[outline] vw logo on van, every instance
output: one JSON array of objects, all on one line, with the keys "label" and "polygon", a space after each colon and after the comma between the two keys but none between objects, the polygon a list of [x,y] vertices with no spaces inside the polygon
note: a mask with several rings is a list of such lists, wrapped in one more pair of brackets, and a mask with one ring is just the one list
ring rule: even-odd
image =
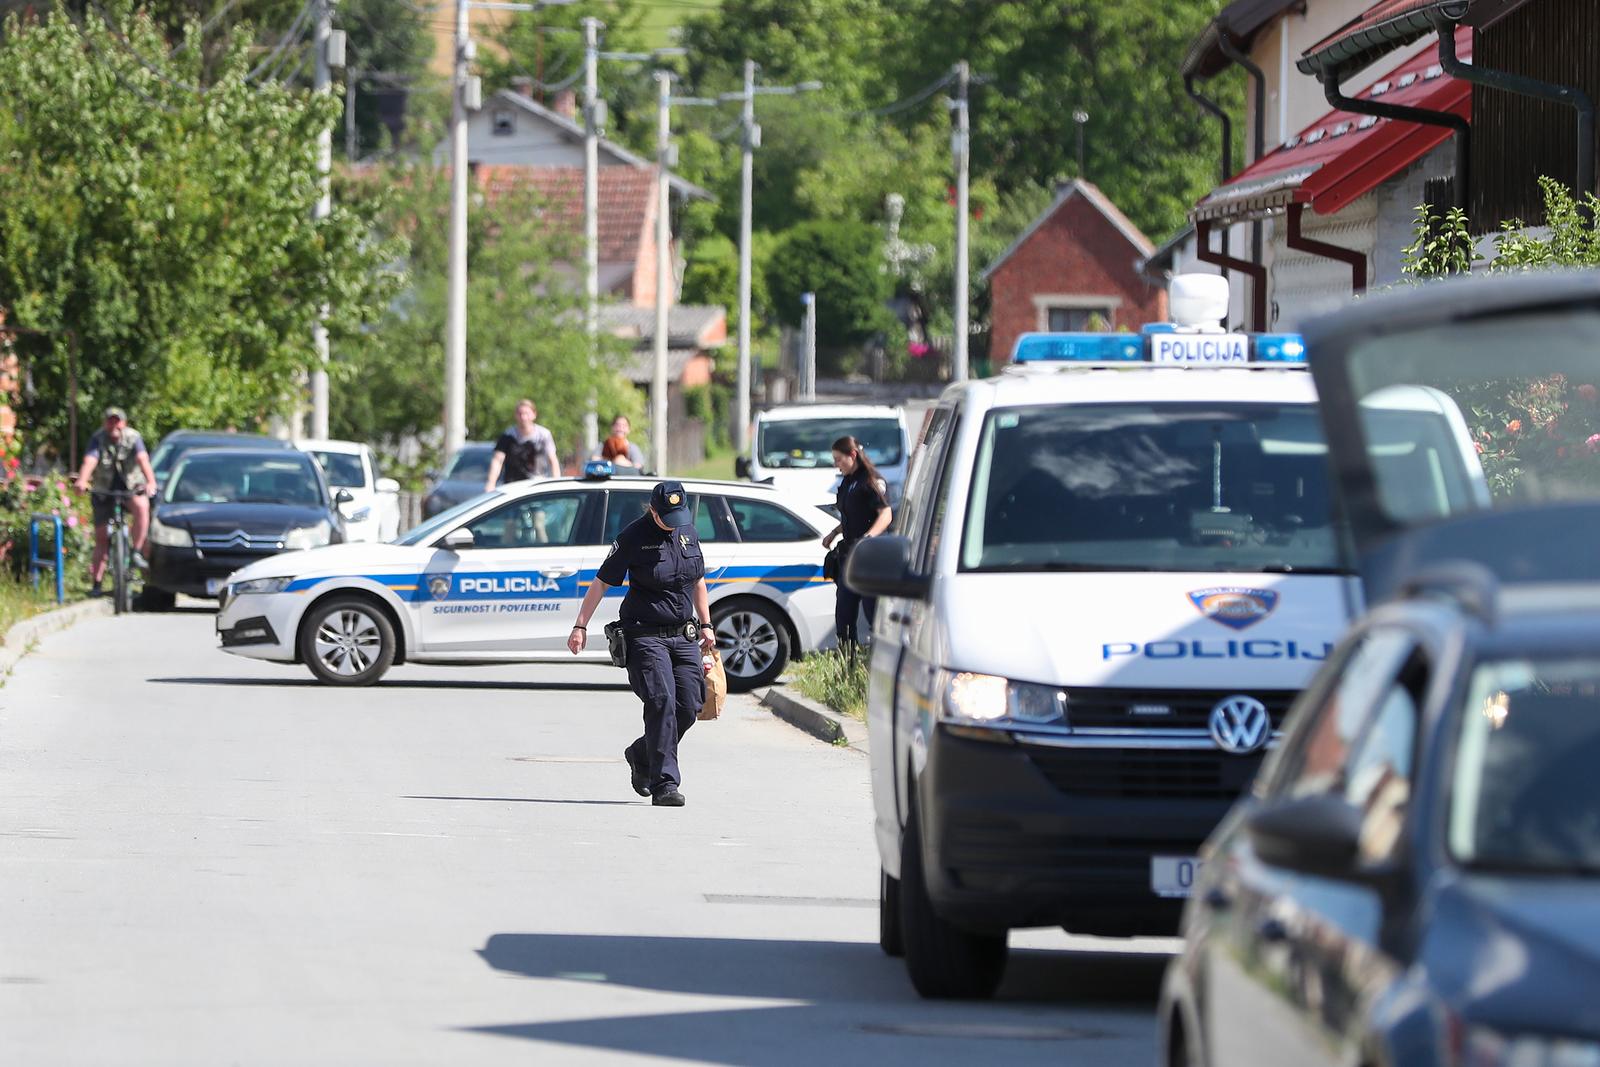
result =
[{"label": "vw logo on van", "polygon": [[1211,711],[1209,719],[1209,731],[1217,747],[1226,752],[1241,755],[1253,753],[1265,745],[1271,735],[1271,719],[1266,707],[1261,701],[1249,696],[1235,695],[1220,701]]}]

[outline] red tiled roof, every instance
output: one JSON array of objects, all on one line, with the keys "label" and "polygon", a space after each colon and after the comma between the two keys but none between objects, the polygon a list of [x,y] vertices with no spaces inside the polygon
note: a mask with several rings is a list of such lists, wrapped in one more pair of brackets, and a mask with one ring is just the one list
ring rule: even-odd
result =
[{"label": "red tiled roof", "polygon": [[[1333,214],[1427,154],[1451,135],[1448,128],[1332,110],[1202,199],[1190,214],[1195,221],[1236,219],[1280,209],[1291,203],[1308,203],[1320,214]],[[1444,75],[1433,52],[1425,51],[1354,96],[1470,117],[1471,85]],[[1457,31],[1458,54],[1470,59],[1473,34],[1466,28]]]},{"label": "red tiled roof", "polygon": [[[616,165],[598,169],[599,221],[599,261],[634,263],[651,213],[657,178],[653,169]],[[543,217],[559,232],[583,240],[584,173],[581,167],[480,164],[476,169],[478,184],[490,198],[513,191],[532,191],[544,202]]]}]

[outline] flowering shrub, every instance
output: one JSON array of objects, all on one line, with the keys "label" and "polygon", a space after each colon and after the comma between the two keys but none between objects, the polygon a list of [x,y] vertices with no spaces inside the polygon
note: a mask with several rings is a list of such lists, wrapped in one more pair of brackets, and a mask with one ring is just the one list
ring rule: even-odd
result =
[{"label": "flowering shrub", "polygon": [[[93,541],[88,497],[75,492],[69,479],[59,474],[35,476],[24,473],[22,435],[14,433],[7,439],[0,439],[0,574],[21,578],[27,575],[30,519],[34,514],[55,515],[62,518],[68,588],[80,589],[86,586],[88,561]],[[48,553],[51,534],[49,528],[41,527],[41,556]]]},{"label": "flowering shrub", "polygon": [[1505,380],[1483,384],[1462,405],[1468,412],[1475,444],[1491,488],[1496,499],[1530,493],[1543,497],[1592,493],[1600,488],[1600,387],[1590,383],[1572,384],[1564,374],[1545,377]]}]

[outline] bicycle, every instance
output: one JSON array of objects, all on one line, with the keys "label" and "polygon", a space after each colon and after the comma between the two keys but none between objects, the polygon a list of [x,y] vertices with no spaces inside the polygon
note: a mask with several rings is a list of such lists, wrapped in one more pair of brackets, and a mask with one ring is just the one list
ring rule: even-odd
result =
[{"label": "bicycle", "polygon": [[107,524],[108,544],[108,570],[112,577],[113,607],[115,615],[132,612],[132,594],[130,583],[132,571],[127,520],[123,505],[124,501],[139,495],[130,490],[91,490],[91,497],[106,497],[112,501],[112,514]]}]

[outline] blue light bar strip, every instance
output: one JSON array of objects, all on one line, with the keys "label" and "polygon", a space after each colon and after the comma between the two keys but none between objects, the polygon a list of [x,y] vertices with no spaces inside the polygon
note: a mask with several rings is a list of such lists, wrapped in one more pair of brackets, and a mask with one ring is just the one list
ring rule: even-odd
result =
[{"label": "blue light bar strip", "polygon": [[1139,362],[1145,359],[1145,344],[1142,336],[1130,334],[1073,333],[1027,333],[1017,339],[1011,357],[1014,363],[1067,362]]},{"label": "blue light bar strip", "polygon": [[1252,362],[1267,363],[1283,363],[1302,364],[1306,362],[1306,349],[1301,335],[1289,333],[1261,334],[1252,335]]}]

